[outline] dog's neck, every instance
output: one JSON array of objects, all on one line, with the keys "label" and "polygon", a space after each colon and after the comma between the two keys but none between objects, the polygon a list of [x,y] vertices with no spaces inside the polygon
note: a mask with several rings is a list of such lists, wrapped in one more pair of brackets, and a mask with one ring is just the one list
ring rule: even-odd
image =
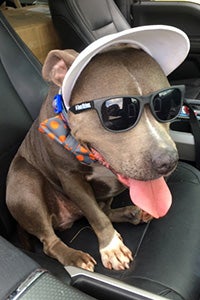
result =
[{"label": "dog's neck", "polygon": [[75,156],[78,161],[85,164],[90,165],[90,164],[95,162],[96,160],[93,154],[88,150],[79,144],[77,140],[71,135],[70,128],[68,124],[68,115],[63,103],[61,92],[54,97],[53,104],[54,111],[56,115],[53,117],[42,122],[39,127],[39,132],[47,134],[48,137],[54,140],[61,145],[68,151],[72,152]]}]

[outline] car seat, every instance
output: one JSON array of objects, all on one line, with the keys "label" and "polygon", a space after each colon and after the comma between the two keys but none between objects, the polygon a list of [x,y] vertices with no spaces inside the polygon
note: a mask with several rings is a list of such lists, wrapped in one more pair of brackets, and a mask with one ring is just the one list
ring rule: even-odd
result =
[{"label": "car seat", "polygon": [[[122,271],[107,270],[102,265],[100,259],[97,240],[90,226],[84,218],[76,222],[71,229],[59,233],[60,238],[70,246],[90,253],[98,262],[95,272],[109,276],[109,278],[118,279],[132,287],[137,287],[174,300],[198,300],[200,293],[200,265],[199,261],[200,239],[200,220],[199,216],[200,206],[200,173],[193,167],[187,164],[181,163],[168,181],[173,197],[173,205],[166,217],[149,223],[136,226],[129,224],[115,224],[116,229],[121,233],[127,246],[133,251],[135,258],[129,269]],[[5,199],[5,193],[6,177],[9,165],[27,131],[38,114],[42,101],[46,97],[48,86],[41,77],[41,65],[9,25],[0,11],[0,38],[1,42],[0,53],[0,88],[1,92],[0,107],[0,135],[1,139],[0,148],[0,234],[13,243],[18,246],[16,235],[16,225],[6,208]],[[25,252],[42,266],[53,272],[62,282],[66,282],[69,278],[61,265],[55,261],[41,253],[40,243],[38,242],[35,253],[27,251]],[[99,293],[101,287],[106,292],[106,281],[95,284],[91,273],[88,282],[79,281],[75,283],[79,288],[98,299],[113,299]],[[122,206],[129,202],[129,196],[127,191],[115,198],[114,205],[118,207],[118,202]],[[130,299],[130,296],[120,294],[114,299]],[[112,296],[116,288],[116,284],[111,291]],[[146,299],[140,296],[134,299]],[[34,268],[38,267],[37,263]]]},{"label": "car seat", "polygon": [[100,0],[102,1],[94,0],[92,2],[92,6],[90,0],[65,1],[61,0],[49,0],[49,6],[53,22],[61,41],[63,48],[71,48],[80,51],[90,43],[98,38],[115,32],[124,30],[130,27],[130,26],[118,8],[113,1],[109,0]]},{"label": "car seat", "polygon": [[[46,96],[48,87],[41,77],[41,65],[9,25],[1,12],[0,25],[0,38],[1,42],[0,53],[0,72],[1,98],[0,105],[1,119],[0,134],[1,138],[0,147],[0,198],[3,199],[5,198],[5,185],[7,172],[10,162],[29,128],[38,114],[42,101]],[[1,212],[0,225],[1,234],[5,235],[10,234],[12,227],[7,209],[5,205],[4,201],[0,201],[0,208]]]}]

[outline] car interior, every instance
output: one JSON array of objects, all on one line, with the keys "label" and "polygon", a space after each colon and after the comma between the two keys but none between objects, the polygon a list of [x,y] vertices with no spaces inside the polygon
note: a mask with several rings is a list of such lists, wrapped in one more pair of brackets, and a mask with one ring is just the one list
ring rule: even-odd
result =
[{"label": "car interior", "polygon": [[[149,299],[200,300],[200,177],[198,159],[200,148],[198,137],[200,131],[198,117],[198,105],[195,106],[195,125],[191,125],[189,117],[179,118],[170,125],[170,131],[179,151],[180,162],[176,170],[167,180],[174,199],[171,209],[165,217],[135,226],[128,223],[114,224],[115,228],[119,231],[127,245],[134,252],[134,259],[129,269],[122,271],[108,270],[103,267],[100,258],[97,239],[89,223],[83,218],[78,221],[68,230],[57,233],[64,242],[72,247],[90,253],[97,262],[94,273],[71,266],[64,267],[56,261],[43,253],[41,243],[32,236],[28,238],[34,248],[25,247],[26,242],[20,239],[19,228],[9,212],[5,202],[6,179],[9,166],[18,148],[39,112],[42,103],[47,95],[48,89],[48,83],[43,80],[41,73],[42,64],[19,36],[0,10],[0,87],[1,92],[0,111],[0,219],[0,299],[134,299],[138,300]],[[186,97],[198,102],[200,90],[200,35],[198,29],[200,18],[200,4],[185,2],[115,0],[49,0],[47,4],[49,8],[53,24],[61,42],[61,48],[71,48],[80,51],[93,41],[105,35],[136,26],[152,24],[165,24],[175,26],[183,30],[188,34],[191,44],[191,50],[185,62],[168,77],[171,84],[186,84]],[[130,200],[126,191],[114,198],[114,207],[124,207]]]}]

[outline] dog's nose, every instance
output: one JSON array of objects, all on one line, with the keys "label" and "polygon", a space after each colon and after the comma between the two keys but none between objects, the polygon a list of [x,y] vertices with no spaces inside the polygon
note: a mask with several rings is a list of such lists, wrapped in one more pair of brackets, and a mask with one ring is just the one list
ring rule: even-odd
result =
[{"label": "dog's nose", "polygon": [[157,151],[153,153],[152,158],[152,164],[154,169],[161,175],[166,175],[176,167],[178,160],[178,155],[176,151],[172,151],[166,150],[166,151],[159,153]]}]

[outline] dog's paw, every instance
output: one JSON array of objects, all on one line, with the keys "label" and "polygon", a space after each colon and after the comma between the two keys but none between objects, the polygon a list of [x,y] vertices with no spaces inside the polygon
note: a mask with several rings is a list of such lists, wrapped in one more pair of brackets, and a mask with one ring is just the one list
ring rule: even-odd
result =
[{"label": "dog's paw", "polygon": [[124,270],[129,268],[130,263],[133,259],[132,253],[131,252],[124,244],[120,235],[116,230],[115,233],[112,239],[109,244],[105,247],[100,249],[100,251],[102,262],[104,266],[105,267],[109,269],[120,270]]},{"label": "dog's paw", "polygon": [[144,221],[146,223],[152,220],[153,218],[153,216],[144,211],[142,211],[142,219],[141,217],[143,223]]},{"label": "dog's paw", "polygon": [[131,205],[132,206],[127,206],[123,208],[123,220],[125,217],[125,221],[131,223],[135,225],[137,225],[142,222],[143,222],[143,212],[139,207]]},{"label": "dog's paw", "polygon": [[138,207],[136,206],[128,206],[124,208],[124,212],[127,217],[127,221],[135,225],[137,225],[141,223],[146,223],[153,219],[153,217],[149,214],[144,211]]},{"label": "dog's paw", "polygon": [[94,268],[96,264],[96,262],[92,256],[91,256],[87,253],[81,251],[75,250],[74,251],[72,256],[71,254],[71,258],[68,264],[66,265],[70,265],[82,268],[89,271],[94,271]]},{"label": "dog's paw", "polygon": [[103,207],[103,210],[112,222],[128,222],[132,224],[137,225],[144,222],[147,222],[152,219],[152,216],[151,216],[138,207],[134,205],[129,205],[131,206],[126,206],[122,208],[109,209],[105,209],[105,207]]},{"label": "dog's paw", "polygon": [[76,267],[77,266],[86,270],[91,271],[93,272],[94,270],[95,264],[96,266],[96,261],[87,253],[81,252],[80,250],[81,255],[78,259],[77,257],[76,263]]}]

